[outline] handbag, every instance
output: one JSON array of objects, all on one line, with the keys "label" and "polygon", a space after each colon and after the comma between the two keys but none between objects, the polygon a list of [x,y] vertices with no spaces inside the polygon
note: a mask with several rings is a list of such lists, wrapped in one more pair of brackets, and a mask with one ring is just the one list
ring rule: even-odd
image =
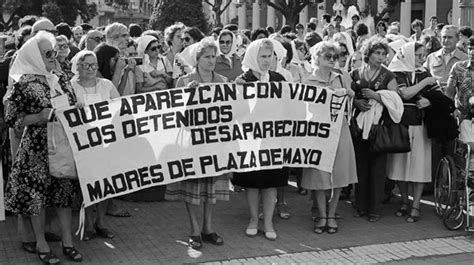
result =
[{"label": "handbag", "polygon": [[57,178],[72,179],[77,179],[78,177],[76,166],[74,159],[72,150],[63,127],[59,121],[55,120],[55,121],[47,123],[48,156],[49,164],[49,172],[52,176]]},{"label": "handbag", "polygon": [[380,123],[372,126],[368,139],[370,144],[369,148],[370,152],[377,153],[403,153],[410,152],[411,150],[409,134],[408,130],[408,126],[404,125],[400,123],[394,123],[388,114],[386,110],[384,110]]}]

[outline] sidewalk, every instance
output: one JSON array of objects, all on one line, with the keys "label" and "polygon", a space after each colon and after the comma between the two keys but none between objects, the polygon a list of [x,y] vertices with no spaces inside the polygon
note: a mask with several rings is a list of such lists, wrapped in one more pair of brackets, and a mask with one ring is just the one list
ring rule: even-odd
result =
[{"label": "sidewalk", "polygon": [[[318,235],[312,232],[313,226],[310,213],[311,203],[308,197],[299,196],[293,187],[288,187],[286,195],[289,207],[293,215],[289,220],[283,220],[275,216],[274,223],[279,238],[275,241],[268,241],[262,235],[254,238],[246,237],[244,233],[248,220],[245,193],[231,193],[230,202],[219,202],[216,207],[214,223],[215,229],[225,240],[224,246],[216,246],[205,244],[201,251],[190,250],[186,245],[189,228],[188,219],[184,203],[176,202],[161,202],[143,203],[123,202],[123,206],[131,212],[134,217],[128,218],[106,218],[110,228],[117,234],[113,240],[95,239],[89,242],[76,241],[76,246],[84,256],[83,264],[173,264],[214,262],[297,253],[297,257],[311,253],[325,253],[330,250],[353,248],[359,246],[375,245],[399,242],[415,241],[426,246],[426,239],[449,238],[445,240],[466,240],[474,245],[468,233],[461,231],[447,231],[431,206],[422,205],[422,217],[418,223],[408,224],[405,219],[393,216],[398,204],[394,199],[390,204],[385,205],[384,216],[378,223],[370,223],[365,219],[352,217],[353,210],[349,202],[341,202],[338,211],[343,217],[338,221],[339,229],[338,233],[333,235],[326,234]],[[35,255],[24,252],[20,247],[20,242],[16,234],[15,219],[9,216],[5,222],[0,222],[0,264],[39,264],[39,260]],[[66,261],[57,242],[51,245],[54,252],[61,258],[64,264],[73,264]],[[460,254],[474,252],[474,247],[464,249],[445,254]],[[77,228],[77,212],[74,217],[74,228]],[[404,259],[391,259],[402,264]],[[463,255],[461,259],[468,260],[470,256]],[[310,263],[318,262],[316,257]]]}]

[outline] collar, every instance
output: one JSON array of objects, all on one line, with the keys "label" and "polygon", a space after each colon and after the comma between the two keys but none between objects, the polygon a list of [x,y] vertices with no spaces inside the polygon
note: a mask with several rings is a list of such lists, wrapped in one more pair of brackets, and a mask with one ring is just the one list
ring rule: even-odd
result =
[{"label": "collar", "polygon": [[[308,81],[312,81],[322,83],[328,83],[328,80],[323,80],[321,79],[313,73],[307,77]],[[340,76],[341,74],[331,70],[330,75],[329,83],[332,84],[334,80]]]}]

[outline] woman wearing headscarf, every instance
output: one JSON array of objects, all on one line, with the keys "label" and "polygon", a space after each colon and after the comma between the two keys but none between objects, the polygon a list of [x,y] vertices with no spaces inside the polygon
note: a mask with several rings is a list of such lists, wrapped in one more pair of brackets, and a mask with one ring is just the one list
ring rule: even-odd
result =
[{"label": "woman wearing headscarf", "polygon": [[143,59],[143,63],[135,68],[136,84],[136,93],[143,93],[158,90],[163,87],[162,81],[164,77],[167,84],[171,84],[173,79],[166,73],[172,71],[172,66],[166,63],[167,61],[160,55],[161,46],[156,38],[152,36],[143,36],[137,39],[138,45],[137,51],[139,57]]},{"label": "woman wearing headscarf", "polygon": [[[95,52],[84,50],[76,54],[71,63],[74,76],[71,82],[74,91],[77,98],[77,101],[81,107],[87,105],[106,100],[116,98],[120,96],[117,90],[111,81],[104,78],[97,77],[98,64]],[[97,235],[104,238],[113,238],[114,234],[110,230],[105,227],[104,221],[109,200],[105,200],[94,205],[86,208],[86,213],[85,231],[82,240],[86,241],[90,240]]]},{"label": "woman wearing headscarf", "polygon": [[51,207],[56,208],[61,227],[63,252],[68,258],[74,261],[82,261],[82,256],[73,246],[71,227],[71,209],[72,201],[77,185],[71,179],[60,179],[52,177],[49,173],[47,139],[47,129],[46,124],[49,120],[54,107],[74,104],[75,100],[70,84],[62,73],[53,71],[56,65],[56,57],[57,53],[53,48],[55,41],[53,34],[45,32],[40,32],[33,38],[27,41],[18,52],[17,57],[10,70],[10,75],[15,82],[6,111],[5,120],[9,126],[18,130],[24,126],[23,136],[18,149],[7,186],[5,203],[6,209],[18,215],[29,216],[31,221],[36,240],[36,247],[39,258],[46,264],[59,264],[59,258],[53,254],[44,237],[45,207]]},{"label": "woman wearing headscarf", "polygon": [[[317,169],[309,168],[303,169],[302,187],[309,190],[315,190],[315,198],[319,213],[319,217],[313,231],[318,234],[325,232],[332,234],[337,232],[338,228],[335,215],[342,188],[357,182],[357,178],[355,156],[353,145],[346,117],[343,117],[341,131],[332,172],[325,172]],[[330,89],[342,94],[347,94],[352,98],[355,94],[350,87],[350,82],[345,81],[342,75],[334,70],[335,65],[338,61],[338,56],[339,50],[337,45],[326,40],[315,45],[311,50],[312,60],[315,70],[303,83]]]},{"label": "woman wearing headscarf", "polygon": [[[425,49],[423,44],[416,42],[410,42],[405,44],[400,48],[390,64],[389,69],[396,75],[398,86],[398,91],[404,102],[404,112],[402,118],[401,123],[408,126],[410,138],[411,151],[406,153],[392,154],[388,155],[387,162],[387,166],[388,178],[398,182],[398,184],[402,199],[402,203],[395,215],[401,217],[407,215],[406,221],[411,223],[418,221],[420,214],[420,201],[423,190],[424,184],[431,182],[431,141],[428,137],[426,128],[423,121],[423,109],[430,105],[430,101],[422,96],[425,91],[439,88],[436,84],[436,79],[432,77],[423,67],[425,53]],[[413,201],[410,209],[408,194],[408,190],[412,190]]]},{"label": "woman wearing headscarf", "polygon": [[216,59],[216,64],[215,71],[220,74],[228,78],[229,81],[234,81],[236,77],[242,74],[242,65],[240,57],[236,55],[237,49],[237,41],[235,35],[231,31],[227,30],[222,30],[219,35],[218,40],[218,55]]},{"label": "woman wearing headscarf", "polygon": [[[258,221],[260,194],[262,197],[264,229],[266,238],[270,240],[276,240],[277,235],[274,229],[272,220],[277,193],[277,188],[287,186],[288,180],[288,173],[286,168],[280,169],[263,170],[234,174],[233,183],[234,184],[245,188],[249,207],[250,217],[249,223],[246,230],[246,235],[250,237],[256,236],[258,232]],[[239,83],[250,82],[274,82],[285,81],[284,77],[278,73],[269,70],[274,56],[274,49],[272,41],[268,39],[260,39],[249,44],[243,60],[243,66],[244,73],[235,80]]]},{"label": "woman wearing headscarf", "polygon": [[[191,225],[191,234],[189,237],[189,245],[194,249],[201,249],[203,241],[208,242],[214,245],[224,245],[223,239],[214,231],[212,222],[214,209],[217,200],[227,201],[229,197],[230,183],[228,175],[224,175],[197,179],[186,180],[168,185],[165,196],[166,200],[179,200],[185,202]],[[191,87],[206,83],[219,83],[228,82],[224,76],[218,74],[214,71],[217,49],[215,42],[211,36],[202,40],[188,47],[188,53],[182,57],[185,62],[194,67],[192,72],[178,79],[176,87],[190,86]],[[202,230],[199,225],[198,218],[198,209],[203,204],[203,220]]]},{"label": "woman wearing headscarf", "polygon": [[310,75],[312,70],[311,65],[305,58],[308,51],[307,47],[305,42],[297,39],[291,41],[292,51],[293,56],[291,61],[289,65],[287,65],[287,69],[292,73],[294,83],[295,82],[301,82]]}]

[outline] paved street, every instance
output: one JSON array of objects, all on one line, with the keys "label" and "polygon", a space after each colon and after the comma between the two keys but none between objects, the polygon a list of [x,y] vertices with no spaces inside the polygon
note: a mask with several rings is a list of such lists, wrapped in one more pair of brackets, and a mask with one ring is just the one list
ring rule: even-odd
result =
[{"label": "paved street", "polygon": [[[405,219],[393,216],[398,204],[395,200],[385,206],[384,215],[380,222],[373,224],[364,219],[352,217],[353,211],[349,202],[340,202],[339,212],[343,217],[338,221],[339,233],[332,235],[326,234],[318,235],[312,232],[313,225],[310,216],[311,203],[308,198],[298,195],[295,188],[289,187],[287,191],[287,200],[293,215],[290,220],[283,220],[275,216],[275,227],[279,237],[276,241],[267,241],[262,234],[254,238],[247,238],[244,233],[247,223],[247,213],[245,193],[232,193],[230,202],[219,202],[216,208],[215,221],[215,229],[225,240],[225,246],[216,246],[205,244],[201,251],[190,250],[186,245],[189,227],[186,211],[183,203],[175,202],[123,202],[123,206],[134,215],[130,218],[107,218],[110,228],[117,234],[113,240],[95,239],[89,242],[76,241],[76,246],[84,255],[84,264],[181,264],[185,263],[248,264],[274,263],[278,264],[301,263],[309,264],[332,263],[445,264],[471,264],[474,259],[474,239],[467,232],[446,230],[441,221],[435,214],[432,206],[422,205],[422,219],[416,224],[407,224]],[[15,219],[9,216],[5,222],[0,222],[0,264],[39,264],[37,256],[21,251],[19,239],[16,234]],[[54,252],[68,265],[61,252],[59,243],[52,244]],[[74,214],[75,228],[77,221],[77,213]],[[424,200],[429,201],[429,196]]]}]

